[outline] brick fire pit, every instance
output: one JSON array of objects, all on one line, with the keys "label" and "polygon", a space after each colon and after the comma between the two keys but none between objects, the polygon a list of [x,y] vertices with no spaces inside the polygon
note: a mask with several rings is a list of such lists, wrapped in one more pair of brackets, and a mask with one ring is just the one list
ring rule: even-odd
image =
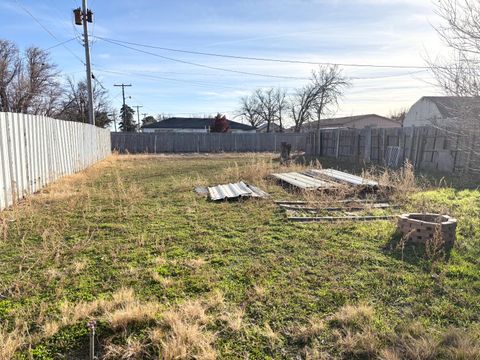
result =
[{"label": "brick fire pit", "polygon": [[[409,239],[406,240],[414,244],[424,244],[435,236],[435,232],[439,231],[446,247],[452,247],[456,237],[456,228],[457,220],[446,215],[422,213],[413,213],[409,214],[404,214],[399,217],[397,225],[400,232]],[[439,230],[436,229],[440,226]]]}]

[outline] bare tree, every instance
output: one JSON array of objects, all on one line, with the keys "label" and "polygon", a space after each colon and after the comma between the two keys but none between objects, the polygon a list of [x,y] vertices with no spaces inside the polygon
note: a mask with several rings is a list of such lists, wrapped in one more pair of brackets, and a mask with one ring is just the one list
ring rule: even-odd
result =
[{"label": "bare tree", "polygon": [[480,3],[476,0],[438,0],[436,7],[437,14],[444,20],[442,25],[438,26],[436,30],[446,45],[452,49],[452,55],[447,58],[443,58],[427,61],[439,87],[448,95],[457,97],[456,101],[452,101],[448,111],[453,115],[449,122],[442,121],[433,124],[446,130],[451,134],[459,149],[480,155],[476,148],[474,139],[480,132],[480,12]]},{"label": "bare tree", "polygon": [[262,121],[262,120],[259,114],[259,103],[254,93],[249,96],[245,96],[240,99],[240,105],[239,114],[247,120],[251,125],[255,127],[259,125]]},{"label": "bare tree", "polygon": [[286,93],[283,89],[271,88],[261,89],[256,89],[250,96],[241,97],[241,103],[240,114],[253,126],[257,126],[263,123],[267,125],[266,132],[270,132],[274,123],[278,122],[281,129],[283,128],[283,114],[287,107]]},{"label": "bare tree", "polygon": [[[87,108],[88,98],[86,82],[84,80],[76,82],[72,79],[67,79],[67,87],[62,105],[62,109],[58,114],[59,117],[69,121],[83,122],[87,122]],[[111,112],[111,106],[108,98],[108,94],[106,90],[96,83],[94,82],[93,89],[95,120],[95,125],[106,128],[112,120],[109,118],[108,113]]]},{"label": "bare tree", "polygon": [[53,113],[55,108],[59,103],[62,92],[58,77],[59,73],[56,68],[56,65],[51,62],[49,58],[49,54],[45,51],[36,47],[30,47],[25,51],[25,55],[21,62],[21,66],[14,79],[9,94],[9,99],[11,111],[25,113],[42,114]]},{"label": "bare tree", "polygon": [[321,121],[326,114],[330,114],[336,111],[338,106],[338,102],[343,93],[344,89],[350,85],[337,66],[320,66],[318,70],[312,72],[312,81],[315,87],[320,90],[318,95],[313,105],[316,116],[317,124],[317,131],[320,129]]},{"label": "bare tree", "polygon": [[14,43],[7,40],[0,40],[0,111],[6,111],[39,114],[49,115],[53,115],[58,107],[62,93],[61,85],[58,80],[59,73],[57,70],[56,65],[51,62],[48,52],[36,47],[27,48],[24,54],[20,54],[18,48]]},{"label": "bare tree", "polygon": [[439,0],[437,4],[436,11],[439,16],[443,18],[444,24],[437,27],[436,29],[441,38],[453,51],[453,55],[448,59],[427,60],[439,86],[448,94],[458,96],[472,96],[479,97],[480,91],[480,3],[476,0]]},{"label": "bare tree", "polygon": [[480,3],[476,0],[438,0],[436,8],[436,13],[445,20],[445,24],[435,28],[445,43],[450,47],[463,53],[480,54]]},{"label": "bare tree", "polygon": [[308,84],[301,88],[296,90],[296,92],[291,99],[291,111],[295,126],[293,131],[299,132],[304,124],[316,119],[317,123],[317,129],[320,129],[320,123],[325,114],[335,110],[338,105],[338,101],[343,94],[343,90],[349,85],[348,81],[342,76],[341,72],[337,66],[320,66],[318,70],[312,72],[311,80]]},{"label": "bare tree", "polygon": [[312,117],[312,110],[316,100],[319,94],[320,89],[309,83],[303,87],[296,90],[290,101],[290,106],[292,118],[294,122],[294,132],[300,132],[301,129],[304,123],[307,123]]},{"label": "bare tree", "polygon": [[391,119],[401,124],[403,124],[407,111],[408,112],[407,108],[403,108],[403,107],[398,109],[390,111],[389,115],[387,116]]},{"label": "bare tree", "polygon": [[10,111],[8,92],[10,85],[20,70],[21,64],[20,60],[18,47],[14,43],[7,40],[0,39],[0,111]]},{"label": "bare tree", "polygon": [[280,132],[284,132],[284,124],[283,122],[285,113],[289,106],[288,100],[287,97],[287,92],[283,89],[278,88],[280,89],[277,89],[274,95],[274,99],[276,104],[277,104],[277,109],[276,120],[278,121]]},{"label": "bare tree", "polygon": [[259,89],[255,90],[254,95],[259,103],[258,110],[258,114],[262,122],[267,124],[266,132],[270,132],[271,125],[272,125],[277,117],[278,110],[277,95],[276,97],[277,90],[273,88],[269,88],[267,89]]}]

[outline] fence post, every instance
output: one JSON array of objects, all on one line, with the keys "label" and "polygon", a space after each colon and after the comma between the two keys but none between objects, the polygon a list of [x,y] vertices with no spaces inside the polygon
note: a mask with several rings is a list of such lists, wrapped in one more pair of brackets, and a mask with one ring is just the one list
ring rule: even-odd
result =
[{"label": "fence post", "polygon": [[365,145],[364,152],[364,160],[368,162],[371,160],[371,156],[372,136],[372,129],[370,128],[365,128],[365,142],[364,147]]},{"label": "fence post", "polygon": [[384,127],[382,130],[382,141],[381,152],[379,155],[380,160],[379,163],[385,165],[386,161],[385,160],[385,156],[386,138],[386,130]]},{"label": "fence post", "polygon": [[[11,113],[7,113],[5,118],[6,122],[7,147],[7,157],[9,172],[9,176],[10,184],[11,190],[10,188],[12,199],[12,203],[13,205],[16,201],[15,194],[15,184],[13,164],[14,162],[12,151],[12,143],[10,125],[10,119],[9,114],[11,115]],[[8,204],[8,199],[7,202]]]},{"label": "fence post", "polygon": [[342,130],[338,129],[336,131],[336,146],[335,155],[337,159],[339,156],[340,137],[340,133],[341,131]]}]

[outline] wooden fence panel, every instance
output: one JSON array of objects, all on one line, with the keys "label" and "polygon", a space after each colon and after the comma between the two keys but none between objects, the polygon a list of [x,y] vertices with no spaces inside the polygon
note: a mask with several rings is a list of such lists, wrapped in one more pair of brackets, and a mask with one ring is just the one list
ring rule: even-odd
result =
[{"label": "wooden fence panel", "polygon": [[417,168],[450,172],[465,171],[480,172],[480,145],[475,134],[468,136],[457,136],[454,131],[432,127],[413,127],[409,128],[388,128],[384,129],[378,128],[354,129],[328,129],[310,133],[306,138],[306,156],[321,156],[345,158],[354,161],[363,161],[386,165],[388,148],[395,147],[394,155],[398,154],[397,167],[408,160]]},{"label": "wooden fence panel", "polygon": [[286,142],[292,145],[292,151],[305,151],[307,134],[303,133],[294,134],[290,133],[178,133],[111,133],[112,150],[118,151],[121,153],[204,153],[227,152],[279,152],[281,148],[281,143]]}]

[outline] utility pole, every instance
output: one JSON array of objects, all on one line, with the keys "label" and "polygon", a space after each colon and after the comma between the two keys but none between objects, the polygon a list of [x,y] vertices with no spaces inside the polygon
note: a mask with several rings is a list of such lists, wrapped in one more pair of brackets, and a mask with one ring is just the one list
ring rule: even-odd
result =
[{"label": "utility pole", "polygon": [[140,125],[140,115],[139,108],[143,107],[144,106],[137,105],[133,106],[136,107],[137,111],[137,117],[138,125]]},{"label": "utility pole", "polygon": [[123,105],[122,118],[123,123],[125,124],[125,104],[126,106],[125,99],[125,93],[124,88],[126,87],[130,87],[133,85],[129,84],[125,84],[121,83],[123,84],[114,84],[115,87],[122,87],[122,91]]},{"label": "utility pole", "polygon": [[116,114],[116,112],[114,109],[113,112],[110,114],[108,115],[113,117],[114,127],[114,131],[117,132]]},{"label": "utility pole", "polygon": [[[143,118],[142,122],[143,121],[146,119],[147,113],[142,113],[143,117]],[[143,126],[143,125],[142,124],[142,126]]]},{"label": "utility pole", "polygon": [[90,57],[90,53],[88,33],[88,22],[93,23],[93,15],[92,11],[87,8],[87,0],[82,0],[82,9],[78,8],[74,10],[75,20],[75,25],[83,25],[83,36],[85,52],[86,77],[88,97],[88,118],[90,124],[95,125],[95,119],[93,97],[92,78]]}]

